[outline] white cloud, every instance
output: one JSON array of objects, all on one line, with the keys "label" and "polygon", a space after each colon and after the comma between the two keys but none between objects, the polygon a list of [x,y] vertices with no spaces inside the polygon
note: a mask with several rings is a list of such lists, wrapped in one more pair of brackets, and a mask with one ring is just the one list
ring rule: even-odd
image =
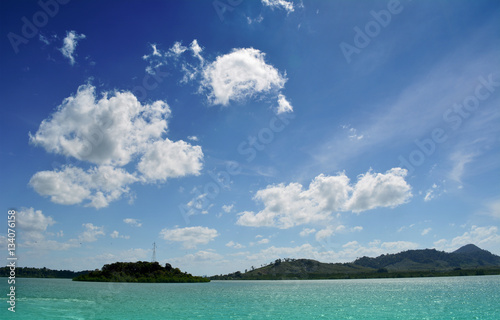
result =
[{"label": "white cloud", "polygon": [[231,212],[234,207],[234,204],[230,205],[223,205],[222,208],[224,212],[229,213]]},{"label": "white cloud", "polygon": [[399,168],[394,168],[389,170],[385,174],[379,173],[373,173],[370,171],[365,174],[358,177],[358,181],[354,187],[353,193],[346,206],[354,212],[359,212],[379,207],[395,207],[407,202],[412,197],[410,185],[403,179],[407,174],[407,170]]},{"label": "white cloud", "polygon": [[361,226],[356,226],[350,229],[352,230],[350,231],[355,232],[359,232],[363,230],[363,227]]},{"label": "white cloud", "polygon": [[173,46],[169,49],[169,52],[175,56],[179,56],[180,55],[188,49],[187,47],[183,46],[182,46],[181,42],[175,42]]},{"label": "white cloud", "polygon": [[311,234],[316,232],[316,229],[312,228],[304,228],[300,233],[299,235],[302,237],[305,237]]},{"label": "white cloud", "polygon": [[181,177],[187,175],[198,175],[202,168],[203,153],[200,146],[193,146],[181,140],[173,143],[169,138],[164,140],[154,142],[148,149],[138,164],[137,168],[143,175],[146,181],[159,181],[163,182],[170,178]]},{"label": "white cloud", "polygon": [[261,0],[262,4],[271,8],[272,9],[276,8],[280,9],[284,9],[288,13],[290,13],[294,11],[294,7],[293,2],[288,1],[284,0]]},{"label": "white cloud", "polygon": [[279,114],[289,112],[293,112],[293,108],[291,104],[287,101],[285,96],[283,94],[279,94],[278,97],[278,107],[276,113]]},{"label": "white cloud", "polygon": [[36,210],[33,208],[24,208],[18,211],[16,215],[17,221],[18,226],[25,231],[29,231],[42,232],[46,231],[47,227],[48,227],[56,223],[55,222],[52,217],[43,215],[42,210]]},{"label": "white cloud", "polygon": [[226,246],[232,248],[238,249],[245,248],[245,246],[235,242],[233,241],[231,241],[227,243],[226,242]]},{"label": "white cloud", "polygon": [[215,239],[219,235],[217,230],[205,227],[197,226],[196,227],[192,227],[169,229],[166,228],[161,230],[160,235],[162,238],[169,241],[182,242],[185,248],[194,248],[198,245],[202,244],[206,244]]},{"label": "white cloud", "polygon": [[204,62],[204,58],[201,55],[202,50],[203,50],[198,43],[196,39],[194,39],[190,45],[190,48],[194,56],[199,59],[202,64]]},{"label": "white cloud", "polygon": [[375,174],[370,171],[358,177],[357,183],[352,187],[349,183],[349,178],[343,173],[333,176],[319,175],[311,182],[308,189],[304,190],[302,185],[298,183],[282,184],[270,186],[257,192],[253,199],[264,203],[264,209],[257,213],[250,211],[241,212],[237,224],[256,227],[267,226],[285,229],[298,225],[321,222],[331,219],[331,214],[336,211],[348,211],[359,212],[379,207],[393,207],[407,202],[411,196],[411,188],[404,179],[407,170],[394,168],[384,174],[380,173]]},{"label": "white cloud", "polygon": [[199,138],[196,136],[188,136],[187,138],[192,141],[199,141]]},{"label": "white cloud", "polygon": [[52,202],[66,205],[77,204],[87,200],[86,206],[91,206],[97,208],[105,207],[112,201],[119,199],[123,193],[128,193],[129,189],[128,184],[135,182],[138,179],[121,168],[115,168],[111,166],[106,166],[94,167],[86,171],[77,167],[65,166],[62,170],[46,171],[42,171],[35,174],[30,180],[29,184],[34,188],[36,192],[43,196],[50,196]]},{"label": "white cloud", "polygon": [[253,19],[247,16],[247,20],[248,24],[257,23],[261,23],[264,19],[262,15],[257,16],[259,17]]},{"label": "white cloud", "polygon": [[435,198],[436,196],[435,192],[438,187],[436,184],[432,184],[434,185],[426,191],[426,194],[423,200],[427,202]]},{"label": "white cloud", "polygon": [[269,239],[265,238],[263,239],[262,239],[258,241],[257,240],[257,244],[265,244],[269,243]]},{"label": "white cloud", "polygon": [[258,50],[253,48],[244,48],[240,49],[234,49],[231,53],[217,57],[215,61],[205,67],[203,73],[202,88],[207,89],[209,102],[212,104],[220,104],[224,106],[228,105],[230,101],[240,101],[257,94],[266,93],[282,89],[287,79],[282,75],[275,68],[264,61],[265,54]]},{"label": "white cloud", "polygon": [[[214,61],[206,61],[202,55],[203,49],[195,38],[188,48],[177,41],[167,53],[161,54],[157,58],[155,46],[152,54],[142,57],[150,63],[145,70],[150,73],[156,68],[173,60],[173,65],[180,68],[184,75],[180,83],[186,83],[192,81],[199,81],[198,93],[206,93],[209,104],[227,106],[233,101],[240,102],[248,98],[262,98],[267,96],[276,97],[278,105],[275,109],[275,113],[293,112],[293,107],[280,90],[284,88],[286,81],[286,73],[282,74],[271,65],[265,62],[265,53],[253,48],[235,48],[230,53],[216,57]],[[188,50],[192,52],[192,56],[184,56],[180,59],[181,55]]]},{"label": "white cloud", "polygon": [[328,227],[317,232],[315,236],[316,240],[319,241],[323,240],[323,239],[331,237],[334,233],[333,227],[329,226]]},{"label": "white cloud", "polygon": [[111,238],[115,239],[117,238],[130,239],[130,236],[128,236],[120,235],[118,231],[114,230],[116,231],[113,231],[110,235]]},{"label": "white cloud", "polygon": [[83,233],[79,236],[79,240],[82,242],[93,242],[97,241],[98,236],[103,236],[105,235],[104,231],[104,227],[100,226],[102,227],[95,226],[91,223],[87,223],[82,225],[85,229]]},{"label": "white cloud", "polygon": [[143,224],[138,221],[141,221],[137,219],[127,218],[123,220],[123,222],[132,226],[139,227],[143,226],[141,225]]},{"label": "white cloud", "polygon": [[490,226],[480,227],[473,225],[470,230],[464,233],[463,235],[455,237],[451,240],[444,239],[443,238],[433,243],[437,250],[453,251],[457,249],[462,246],[469,244],[474,244],[484,249],[495,249],[497,252],[500,248],[500,234],[498,234],[498,226]]},{"label": "white cloud", "polygon": [[[66,166],[59,170],[38,172],[30,179],[30,184],[39,194],[50,197],[53,202],[61,204],[77,204],[87,200],[86,205],[98,208],[106,207],[110,202],[119,199],[121,195],[129,192],[129,185],[138,181],[149,183],[164,182],[169,178],[174,178],[192,174],[197,176],[202,167],[203,154],[200,146],[193,146],[181,140],[176,142],[162,138],[167,130],[167,120],[170,115],[170,110],[166,102],[160,101],[142,105],[131,92],[105,92],[100,100],[96,100],[95,87],[87,84],[79,87],[76,95],[65,99],[50,118],[44,119],[35,135],[30,134],[30,143],[44,147],[46,151],[78,159],[98,165],[85,171],[79,167]],[[136,159],[138,160],[137,168],[138,172],[130,173],[121,168]]]},{"label": "white cloud", "polygon": [[91,85],[83,85],[79,87],[76,95],[65,99],[50,118],[43,120],[35,135],[30,135],[30,142],[36,145],[44,147],[46,151],[67,156],[101,165],[105,164],[122,166],[127,164],[132,160],[133,156],[146,151],[150,145],[149,141],[158,141],[167,129],[167,120],[170,115],[170,110],[167,104],[161,100],[148,105],[142,105],[132,93],[126,92],[105,93],[101,99],[96,101],[95,87]]},{"label": "white cloud", "polygon": [[73,55],[79,40],[85,39],[87,37],[83,34],[78,34],[74,31],[68,31],[66,36],[63,41],[63,47],[59,49],[64,56],[69,59],[71,65],[75,65],[75,59]]},{"label": "white cloud", "polygon": [[425,229],[421,232],[422,237],[423,236],[426,235],[433,229],[431,228],[427,228]]}]

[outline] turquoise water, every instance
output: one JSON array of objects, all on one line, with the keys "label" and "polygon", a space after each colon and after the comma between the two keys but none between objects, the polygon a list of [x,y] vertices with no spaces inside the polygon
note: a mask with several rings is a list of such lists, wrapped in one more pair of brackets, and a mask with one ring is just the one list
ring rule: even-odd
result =
[{"label": "turquoise water", "polygon": [[500,319],[500,276],[480,276],[474,277],[394,279],[297,281],[216,281],[198,284],[151,284],[75,282],[63,279],[16,279],[16,314],[9,312],[6,304],[7,278],[0,278],[2,293],[0,319],[210,319],[406,319]]}]

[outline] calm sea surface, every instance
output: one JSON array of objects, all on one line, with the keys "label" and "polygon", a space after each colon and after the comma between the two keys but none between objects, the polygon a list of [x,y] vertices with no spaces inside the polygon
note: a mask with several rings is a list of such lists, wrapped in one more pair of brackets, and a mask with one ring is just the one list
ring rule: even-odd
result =
[{"label": "calm sea surface", "polygon": [[286,281],[214,281],[210,283],[190,284],[147,284],[75,282],[63,279],[16,279],[16,314],[7,311],[7,278],[0,278],[2,291],[0,319],[140,319],[329,319],[500,319],[500,276],[478,276],[474,277],[394,279],[348,280]]}]

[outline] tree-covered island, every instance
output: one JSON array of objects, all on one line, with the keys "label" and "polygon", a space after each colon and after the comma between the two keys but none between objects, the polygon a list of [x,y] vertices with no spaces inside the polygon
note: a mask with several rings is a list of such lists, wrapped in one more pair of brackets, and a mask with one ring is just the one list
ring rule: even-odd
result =
[{"label": "tree-covered island", "polygon": [[188,273],[182,271],[178,268],[174,268],[168,263],[163,267],[157,262],[150,262],[141,261],[137,262],[118,262],[104,265],[101,270],[93,271],[87,274],[81,275],[73,279],[73,281],[115,282],[162,283],[185,283],[206,282],[210,282],[209,278],[194,276]]}]

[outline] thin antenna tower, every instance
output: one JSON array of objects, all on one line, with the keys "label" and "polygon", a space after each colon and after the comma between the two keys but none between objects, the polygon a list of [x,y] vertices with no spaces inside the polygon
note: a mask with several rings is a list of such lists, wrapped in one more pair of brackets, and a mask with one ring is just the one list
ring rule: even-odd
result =
[{"label": "thin antenna tower", "polygon": [[153,246],[152,261],[152,262],[156,262],[156,244],[154,241]]}]

